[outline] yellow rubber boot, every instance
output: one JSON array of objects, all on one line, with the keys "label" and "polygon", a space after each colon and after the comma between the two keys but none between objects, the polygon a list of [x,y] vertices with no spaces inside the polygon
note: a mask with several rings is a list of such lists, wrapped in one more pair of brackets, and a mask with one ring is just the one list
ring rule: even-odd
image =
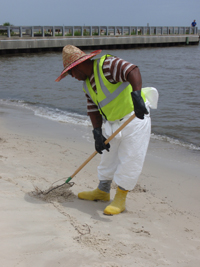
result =
[{"label": "yellow rubber boot", "polygon": [[109,215],[113,215],[118,214],[124,211],[125,210],[126,198],[128,191],[122,190],[118,187],[116,193],[114,200],[105,208],[104,213],[104,214]]},{"label": "yellow rubber boot", "polygon": [[81,192],[78,194],[78,198],[86,200],[94,201],[96,200],[109,201],[110,199],[110,193],[107,193],[97,188],[98,189],[96,189],[92,191],[87,191]]}]

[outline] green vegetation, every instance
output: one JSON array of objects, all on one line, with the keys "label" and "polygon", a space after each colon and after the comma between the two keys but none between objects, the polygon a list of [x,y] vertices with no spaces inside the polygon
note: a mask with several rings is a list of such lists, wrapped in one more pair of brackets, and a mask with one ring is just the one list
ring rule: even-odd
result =
[{"label": "green vegetation", "polygon": [[82,31],[78,30],[74,32],[74,36],[81,36],[81,32]]},{"label": "green vegetation", "polygon": [[55,33],[55,36],[63,36],[62,33]]},{"label": "green vegetation", "polygon": [[86,36],[90,36],[90,33],[88,32],[84,32],[83,35]]},{"label": "green vegetation", "polygon": [[7,22],[2,25],[4,26],[13,26],[8,22]]},{"label": "green vegetation", "polygon": [[[7,37],[7,30],[0,30],[0,35],[6,35]],[[8,22],[6,22],[2,25],[5,26],[14,26],[12,25]],[[11,32],[11,36],[13,34],[15,34]]]}]

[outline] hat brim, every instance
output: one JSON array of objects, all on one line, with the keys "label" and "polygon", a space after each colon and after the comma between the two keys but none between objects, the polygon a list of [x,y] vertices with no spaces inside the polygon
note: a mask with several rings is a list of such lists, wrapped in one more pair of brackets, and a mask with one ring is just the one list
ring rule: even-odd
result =
[{"label": "hat brim", "polygon": [[87,54],[77,60],[68,66],[63,70],[61,74],[55,81],[58,82],[62,79],[68,75],[68,71],[77,65],[81,63],[90,58],[94,57],[102,52],[102,50],[97,50],[95,51],[94,51],[89,54]]}]

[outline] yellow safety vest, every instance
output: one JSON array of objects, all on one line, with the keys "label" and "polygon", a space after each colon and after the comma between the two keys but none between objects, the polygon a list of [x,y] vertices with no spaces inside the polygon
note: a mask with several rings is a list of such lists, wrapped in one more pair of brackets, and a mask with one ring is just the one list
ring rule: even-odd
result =
[{"label": "yellow safety vest", "polygon": [[[96,85],[97,93],[95,93],[90,83],[89,78],[86,79],[83,84],[83,91],[88,94],[88,95],[97,106],[101,114],[109,121],[113,121],[118,120],[122,118],[133,111],[134,109],[133,103],[131,95],[132,90],[132,86],[127,82],[119,82],[115,84],[110,83],[105,77],[103,73],[103,69],[102,68],[105,58],[112,55],[105,55],[99,59],[94,60],[94,66],[93,64],[94,73],[94,77]],[[144,101],[145,101],[144,93],[141,93]]]}]

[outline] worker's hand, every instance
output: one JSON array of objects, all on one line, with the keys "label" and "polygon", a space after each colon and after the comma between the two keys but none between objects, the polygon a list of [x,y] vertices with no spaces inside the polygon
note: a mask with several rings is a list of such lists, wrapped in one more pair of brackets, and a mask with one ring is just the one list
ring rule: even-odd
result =
[{"label": "worker's hand", "polygon": [[94,128],[93,133],[95,141],[95,147],[96,151],[100,154],[102,154],[102,152],[105,148],[108,152],[110,147],[110,146],[109,142],[108,144],[104,144],[104,143],[106,140],[106,139],[102,134],[102,129],[100,128]]},{"label": "worker's hand", "polygon": [[139,119],[144,119],[144,114],[148,114],[149,113],[146,108],[145,104],[142,97],[141,96],[141,90],[137,90],[139,91],[135,91],[131,92],[131,94],[134,106],[134,109],[136,117],[141,118]]}]

